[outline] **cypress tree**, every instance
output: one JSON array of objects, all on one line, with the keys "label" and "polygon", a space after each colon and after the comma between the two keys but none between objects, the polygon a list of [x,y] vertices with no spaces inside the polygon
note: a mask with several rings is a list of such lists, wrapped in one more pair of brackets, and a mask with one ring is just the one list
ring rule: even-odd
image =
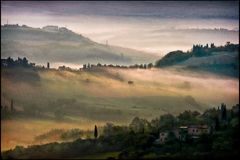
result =
[{"label": "cypress tree", "polygon": [[94,134],[95,140],[98,136],[98,132],[97,127],[95,124]]}]

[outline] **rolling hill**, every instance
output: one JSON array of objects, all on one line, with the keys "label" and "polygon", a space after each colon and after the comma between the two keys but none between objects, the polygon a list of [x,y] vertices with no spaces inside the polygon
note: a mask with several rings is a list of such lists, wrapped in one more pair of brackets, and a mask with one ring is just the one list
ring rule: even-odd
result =
[{"label": "rolling hill", "polygon": [[[137,116],[149,118],[166,113],[170,113],[177,114],[187,109],[189,109],[201,111],[210,105],[216,105],[223,100],[228,104],[234,104],[236,100],[235,86],[237,84],[235,79],[228,79],[227,83],[231,86],[231,90],[218,91],[218,87],[225,84],[225,79],[217,80],[220,77],[216,77],[209,75],[193,75],[189,73],[181,73],[176,71],[156,69],[147,70],[143,69],[120,69],[114,68],[102,67],[94,70],[84,71],[74,71],[46,70],[14,68],[3,68],[1,71],[1,82],[2,88],[1,90],[2,106],[9,105],[12,98],[20,110],[24,110],[31,113],[40,112],[54,118],[54,113],[59,110],[63,111],[70,118],[76,118],[80,117],[100,121],[109,121],[126,122]],[[133,81],[132,85],[127,84],[129,80]],[[200,91],[199,88],[205,87],[205,91]],[[208,95],[204,92],[209,89]],[[217,92],[219,97],[214,96]]]},{"label": "rolling hill", "polygon": [[79,34],[77,34],[64,27],[51,26],[47,26],[42,28],[35,28],[29,27],[25,25],[21,26],[15,25],[5,25],[1,27],[1,57],[6,58],[10,56],[15,58],[20,57],[26,57],[32,61],[42,64],[44,64],[48,61],[53,62],[73,63],[77,64],[92,63],[103,63],[110,64],[127,65],[139,63],[150,63],[154,61],[160,57],[147,53],[131,49],[108,45],[100,44],[93,41]]},{"label": "rolling hill", "polygon": [[[208,108],[217,107],[221,102],[225,102],[229,107],[239,102],[238,79],[227,77],[223,78],[207,74],[183,72],[165,69],[131,69],[104,67],[94,69],[79,71],[69,71],[50,69],[22,68],[1,68],[1,106],[10,109],[11,100],[13,100],[14,108],[18,111],[9,118],[2,119],[1,127],[5,129],[1,134],[5,137],[11,137],[2,139],[2,149],[8,149],[20,145],[26,146],[32,143],[35,136],[55,128],[68,129],[75,128],[90,129],[95,125],[102,126],[107,122],[111,122],[117,124],[127,124],[136,116],[150,120],[155,117],[168,113],[175,115],[186,110],[194,110],[201,112]],[[59,115],[63,115],[63,119],[59,119]],[[133,84],[127,84],[131,80]],[[0,116],[4,118],[6,115]]]},{"label": "rolling hill", "polygon": [[196,46],[189,52],[175,51],[171,52],[166,55],[161,59],[156,62],[156,66],[161,68],[168,67],[172,67],[180,69],[195,71],[199,72],[200,71],[209,72],[221,75],[229,76],[234,77],[239,77],[239,45],[237,44],[231,44],[229,43],[224,46],[207,48],[209,47]]}]

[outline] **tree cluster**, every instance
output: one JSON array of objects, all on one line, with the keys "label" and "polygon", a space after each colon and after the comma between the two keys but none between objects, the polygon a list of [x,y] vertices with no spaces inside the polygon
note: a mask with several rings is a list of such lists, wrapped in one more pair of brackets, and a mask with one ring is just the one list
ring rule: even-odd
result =
[{"label": "tree cluster", "polygon": [[15,67],[24,67],[26,68],[33,67],[36,65],[33,63],[28,63],[28,61],[26,57],[22,58],[17,57],[19,58],[15,60],[14,60],[10,57],[6,58],[8,59],[1,59],[1,66],[4,67],[10,67],[8,68]]},{"label": "tree cluster", "polygon": [[118,68],[124,68],[122,69],[133,68],[146,69],[150,69],[154,67],[155,66],[151,63],[147,64],[138,64],[127,66],[121,65],[105,64],[98,63],[97,65],[88,63],[89,64],[83,64],[83,68],[84,70],[89,69],[97,68],[101,67],[105,67]]},{"label": "tree cluster", "polygon": [[[230,109],[225,108],[225,104],[221,104],[222,110],[214,108],[206,110],[202,114],[196,111],[185,111],[177,116],[166,114],[150,121],[136,117],[132,121],[128,126],[119,126],[109,123],[107,123],[102,129],[100,133],[95,125],[93,133],[95,139],[79,139],[73,142],[57,143],[52,143],[41,145],[30,146],[26,148],[19,146],[15,147],[15,149],[3,152],[1,156],[4,158],[65,158],[82,157],[93,154],[102,153],[106,153],[115,151],[119,152],[118,158],[123,159],[143,158],[154,159],[158,158],[173,159],[204,159],[204,157],[221,158],[232,158],[239,155],[239,151],[240,147],[239,143],[239,103]],[[188,136],[184,142],[175,138],[173,133],[169,134],[168,137],[169,141],[164,144],[159,144],[155,143],[160,131],[170,129],[175,127],[193,123],[198,124],[206,123],[209,125],[213,124],[216,128],[215,119],[219,119],[219,128],[214,130],[211,134],[203,134],[197,139],[191,138]],[[227,125],[223,124],[221,118],[226,116]]]},{"label": "tree cluster", "polygon": [[166,55],[162,58],[156,62],[156,67],[165,67],[177,64],[182,62],[192,57],[199,57],[210,56],[214,54],[216,52],[234,52],[239,50],[239,45],[237,44],[233,44],[229,42],[227,42],[226,45],[222,46],[215,46],[214,43],[210,43],[210,48],[208,44],[207,44],[204,46],[200,44],[193,45],[192,49],[190,51],[184,52],[179,50],[171,52]]}]

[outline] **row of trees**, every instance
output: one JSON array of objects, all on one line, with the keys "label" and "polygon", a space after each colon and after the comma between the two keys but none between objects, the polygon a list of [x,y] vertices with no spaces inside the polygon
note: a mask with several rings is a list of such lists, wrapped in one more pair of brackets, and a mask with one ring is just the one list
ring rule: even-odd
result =
[{"label": "row of trees", "polygon": [[120,68],[135,68],[146,69],[154,67],[155,66],[151,63],[147,64],[138,64],[127,66],[122,65],[118,65],[108,64],[110,65],[98,63],[97,65],[92,64],[88,63],[89,64],[84,64],[83,67],[83,69],[89,69],[99,67],[105,67]]},{"label": "row of trees", "polygon": [[[13,58],[9,57],[6,59],[1,59],[1,66],[4,67],[12,68],[13,67],[21,67],[28,68],[37,67],[44,68],[44,66],[35,66],[35,63],[29,63],[26,57],[21,58],[17,57],[19,58],[15,60]],[[97,65],[88,63],[83,65],[83,69],[89,69],[97,67],[106,67],[123,68],[136,68],[145,69],[154,67],[155,66],[151,63],[147,64],[138,64],[127,66],[122,65],[118,65],[108,64],[110,65],[98,63]],[[63,65],[64,66],[59,66],[58,70],[72,70],[71,68]],[[49,61],[47,64],[47,67],[49,70],[50,66]]]},{"label": "row of trees", "polygon": [[1,59],[1,66],[4,67],[27,67],[25,68],[34,67],[35,65],[35,63],[29,63],[26,57],[22,58],[17,57],[19,58],[15,60],[14,60],[10,57],[6,58],[8,59]]},{"label": "row of trees", "polygon": [[209,48],[207,43],[205,46],[199,44],[197,45],[193,45],[193,47],[191,51],[192,55],[198,57],[211,55],[212,52],[217,52],[226,51],[231,52],[238,51],[239,45],[236,45],[229,42],[225,42],[227,43],[223,46],[216,47],[214,44],[215,43],[211,43],[210,47]]},{"label": "row of trees", "polygon": [[[209,48],[208,44],[204,46],[199,44],[193,46],[191,50],[191,51],[184,52],[179,50],[175,51],[173,51],[169,53],[159,60],[157,61],[155,66],[158,67],[165,67],[173,65],[175,65],[184,61],[185,61],[194,56],[195,57],[211,56],[217,52],[238,52],[239,48],[239,45],[237,44],[233,44],[229,42],[227,42],[226,45],[222,46],[215,46],[213,42]],[[220,66],[223,66],[223,68],[228,67],[221,64]],[[215,63],[214,65],[216,65]]]},{"label": "row of trees", "polygon": [[[27,58],[25,57],[22,58],[18,57],[15,61],[13,58],[9,57],[6,59],[1,59],[1,67],[10,68],[20,67],[27,68],[32,68],[45,69],[45,67],[41,65],[35,65],[35,63],[29,62]],[[50,64],[48,61],[47,64],[46,68],[49,69],[50,69]]]}]

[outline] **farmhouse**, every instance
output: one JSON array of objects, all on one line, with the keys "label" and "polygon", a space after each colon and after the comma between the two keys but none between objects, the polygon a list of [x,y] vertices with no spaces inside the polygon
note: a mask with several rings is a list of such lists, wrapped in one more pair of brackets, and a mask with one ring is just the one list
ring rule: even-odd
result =
[{"label": "farmhouse", "polygon": [[205,134],[210,134],[210,127],[209,127],[206,125],[190,125],[192,126],[188,126],[188,135],[192,136],[192,138],[199,138],[200,135]]},{"label": "farmhouse", "polygon": [[171,139],[177,139],[181,141],[185,141],[187,136],[194,139],[199,138],[201,135],[206,134],[210,134],[211,132],[211,128],[207,125],[191,125],[187,126],[180,126],[179,128],[166,130],[162,131],[159,134],[159,138],[154,143],[163,144],[167,142]]}]

